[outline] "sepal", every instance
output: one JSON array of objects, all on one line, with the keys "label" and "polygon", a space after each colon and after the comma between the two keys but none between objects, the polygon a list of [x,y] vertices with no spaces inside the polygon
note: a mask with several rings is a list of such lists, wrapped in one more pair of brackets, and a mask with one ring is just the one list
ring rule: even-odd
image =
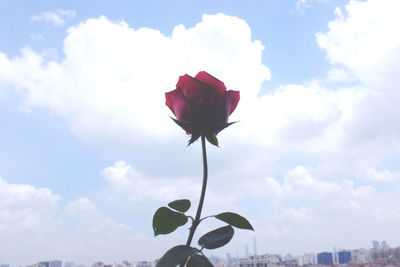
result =
[{"label": "sepal", "polygon": [[206,135],[206,139],[209,140],[207,141],[213,145],[218,147],[218,140],[215,134],[213,133],[211,134]]},{"label": "sepal", "polygon": [[188,122],[186,121],[182,121],[175,119],[171,117],[170,117],[175,123],[187,132],[191,133],[192,132],[194,127],[193,123]]},{"label": "sepal", "polygon": [[200,135],[201,137],[200,133],[196,132],[193,132],[191,136],[191,138],[188,142],[188,146],[190,145],[199,139]]},{"label": "sepal", "polygon": [[223,123],[219,124],[215,124],[215,132],[217,133],[230,126],[238,122],[236,121],[237,122]]}]

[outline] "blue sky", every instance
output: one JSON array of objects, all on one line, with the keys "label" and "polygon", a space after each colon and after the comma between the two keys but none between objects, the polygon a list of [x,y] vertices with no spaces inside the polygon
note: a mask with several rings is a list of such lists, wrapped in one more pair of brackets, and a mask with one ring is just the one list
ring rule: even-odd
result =
[{"label": "blue sky", "polygon": [[[188,198],[197,204],[201,180],[201,159],[199,143],[186,148],[187,136],[169,120],[170,111],[165,106],[164,92],[173,90],[179,76],[205,70],[224,81],[228,89],[240,90],[242,98],[231,119],[241,121],[219,134],[221,149],[209,148],[210,179],[205,206],[205,215],[227,210],[238,212],[248,217],[255,227],[255,232],[238,232],[228,246],[207,255],[243,254],[245,246],[256,236],[259,253],[299,254],[326,250],[369,247],[372,239],[385,240],[392,246],[398,246],[400,211],[399,200],[400,160],[399,95],[400,38],[395,31],[400,22],[396,12],[400,3],[395,0],[342,1],[338,0],[301,0],[297,1],[146,1],[96,1],[34,1],[2,2],[0,8],[0,60],[0,240],[0,263],[30,264],[46,259],[58,258],[87,264],[95,261],[150,260],[161,256],[168,247],[185,241],[187,233],[183,228],[173,235],[153,238],[151,226],[152,215],[158,207],[178,198]],[[200,233],[210,230],[219,224],[211,221],[200,228]]]}]

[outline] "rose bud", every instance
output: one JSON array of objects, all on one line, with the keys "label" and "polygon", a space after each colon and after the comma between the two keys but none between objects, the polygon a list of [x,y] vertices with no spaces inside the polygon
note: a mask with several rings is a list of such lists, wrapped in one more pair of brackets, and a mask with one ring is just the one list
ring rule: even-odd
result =
[{"label": "rose bud", "polygon": [[176,116],[175,122],[185,130],[188,134],[192,134],[189,145],[203,135],[214,145],[219,145],[215,135],[233,123],[228,123],[228,116],[235,110],[240,98],[240,92],[231,90],[227,91],[224,83],[204,71],[197,74],[194,78],[186,74],[180,77],[175,90],[166,93],[166,104]]}]

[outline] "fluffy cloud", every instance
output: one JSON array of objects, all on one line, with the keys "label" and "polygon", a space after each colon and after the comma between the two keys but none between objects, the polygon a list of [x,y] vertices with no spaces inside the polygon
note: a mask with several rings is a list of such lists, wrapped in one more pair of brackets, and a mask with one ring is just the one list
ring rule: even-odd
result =
[{"label": "fluffy cloud", "polygon": [[84,213],[89,212],[96,211],[97,208],[95,204],[87,198],[85,197],[81,198],[80,198],[71,203],[67,205],[66,210],[69,213]]},{"label": "fluffy cloud", "polygon": [[111,192],[107,191],[108,197],[113,198],[118,197],[118,198],[132,202],[162,202],[167,203],[176,199],[184,198],[196,196],[201,189],[201,184],[194,182],[191,178],[183,179],[161,178],[147,177],[136,171],[124,161],[118,161],[113,166],[105,168],[101,173],[101,174],[107,183]]},{"label": "fluffy cloud", "polygon": [[400,7],[400,3],[395,0],[370,0],[368,1],[351,1],[345,8],[345,12],[337,7],[336,12],[336,19],[331,21],[328,25],[329,32],[317,34],[317,41],[320,46],[327,51],[327,59],[333,64],[340,64],[356,75],[361,81],[373,86],[380,86],[384,89],[399,84],[399,78],[396,71],[400,63],[400,38],[397,32],[400,19],[396,12]]},{"label": "fluffy cloud", "polygon": [[[0,249],[2,253],[2,260],[11,264],[22,264],[26,265],[46,259],[57,258],[65,260],[79,261],[85,264],[91,264],[98,260],[110,262],[119,262],[123,259],[137,260],[138,258],[133,259],[131,255],[141,255],[140,259],[145,260],[153,259],[156,255],[151,254],[154,240],[151,235],[146,235],[125,223],[116,221],[103,214],[89,198],[83,197],[64,205],[60,202],[60,197],[47,188],[37,188],[28,184],[12,184],[0,178],[0,235],[2,239],[8,241],[0,243]],[[141,246],[131,245],[141,243]]]},{"label": "fluffy cloud", "polygon": [[[286,172],[282,181],[271,177],[257,183],[257,187],[265,188],[263,198],[266,203],[257,216],[256,233],[269,240],[271,244],[276,243],[275,248],[268,244],[263,244],[266,250],[293,251],[300,253],[324,248],[330,250],[332,243],[344,247],[360,247],[375,236],[384,237],[394,244],[398,241],[392,238],[398,234],[395,226],[400,220],[400,208],[396,203],[400,202],[398,195],[379,192],[373,187],[369,185],[356,186],[354,182],[350,180],[338,182],[327,181],[314,177],[309,169],[303,166],[299,166]],[[309,238],[314,241],[300,246],[300,241],[305,238]],[[281,245],[284,240],[292,240],[292,245]],[[276,192],[272,197],[270,191]],[[387,228],[383,228],[381,224],[385,224]]]},{"label": "fluffy cloud", "polygon": [[[232,120],[240,119],[241,123],[225,134],[230,141],[268,146],[285,153],[294,148],[313,153],[338,150],[363,140],[361,146],[368,142],[371,136],[367,131],[377,134],[376,142],[387,141],[387,133],[397,138],[399,130],[395,125],[382,120],[383,115],[391,122],[399,119],[397,113],[393,112],[399,94],[392,90],[388,92],[377,92],[364,84],[345,86],[333,89],[318,81],[295,85],[283,85],[272,93],[258,97],[263,82],[271,78],[270,70],[260,62],[263,46],[260,42],[251,38],[251,32],[247,23],[239,18],[219,14],[215,15],[204,15],[202,21],[190,29],[178,24],[173,30],[171,36],[165,36],[156,30],[147,28],[133,29],[123,22],[111,22],[104,17],[88,20],[68,30],[68,34],[64,41],[65,58],[60,62],[52,61],[28,48],[21,49],[21,56],[10,59],[0,53],[0,87],[12,86],[23,95],[27,108],[46,107],[53,113],[65,118],[73,132],[80,138],[101,147],[133,147],[173,138],[179,129],[171,126],[164,98],[164,92],[174,88],[178,76],[187,73],[194,75],[200,70],[206,70],[225,82],[228,88],[241,90],[242,99],[238,108],[233,115]],[[384,35],[385,42],[363,46],[365,42],[353,37],[359,32],[373,40],[378,26],[387,29],[396,18],[390,18],[392,13],[386,14],[386,8],[376,9],[375,18],[386,17],[379,25],[371,28],[364,21],[377,4],[373,1],[363,4],[353,1],[346,7],[348,14],[347,18],[337,10],[338,17],[329,24],[329,32],[316,35],[319,45],[327,51],[328,59],[334,64],[342,64],[329,72],[329,79],[334,81],[365,80],[384,66],[385,73],[393,73],[394,68],[382,56],[396,52],[397,38]],[[357,58],[351,58],[355,54],[364,59],[371,57],[370,63],[357,65]],[[375,49],[378,44],[381,52],[373,56],[367,51]],[[383,106],[387,109],[382,115],[375,111]],[[394,147],[392,142],[387,144],[387,148]],[[386,77],[379,74],[381,82]],[[361,45],[364,52],[358,50]]]},{"label": "fluffy cloud", "polygon": [[373,151],[377,155],[396,153],[399,149],[400,129],[397,123],[400,119],[397,109],[400,98],[399,77],[396,73],[400,66],[400,36],[396,34],[400,19],[395,10],[400,9],[399,1],[386,0],[382,1],[371,0],[367,1],[352,1],[345,7],[345,11],[336,8],[336,18],[328,24],[328,32],[316,34],[318,45],[327,51],[327,58],[333,66],[329,74],[330,78],[337,81],[357,81],[364,94],[364,98],[353,106],[353,118],[342,125],[347,137],[347,143],[366,155]]},{"label": "fluffy cloud", "polygon": [[2,260],[18,263],[18,257],[24,258],[23,254],[32,251],[32,257],[37,256],[35,252],[34,245],[35,241],[39,243],[43,241],[47,242],[47,238],[43,238],[43,234],[47,235],[46,231],[49,221],[53,220],[53,217],[58,211],[60,197],[47,188],[37,188],[31,185],[25,184],[11,184],[0,177],[0,235],[2,240],[8,240],[0,245],[2,252]]},{"label": "fluffy cloud", "polygon": [[57,209],[60,196],[53,194],[51,190],[47,188],[36,188],[31,185],[19,184],[10,184],[8,183],[0,177],[0,230],[7,230],[10,225],[20,225],[21,227],[28,228],[33,227],[40,223],[41,219],[45,219],[42,215],[47,215],[52,211]]},{"label": "fluffy cloud", "polygon": [[[174,178],[165,176],[163,177],[153,177],[145,175],[134,169],[130,165],[123,161],[117,161],[114,165],[104,169],[101,174],[106,183],[104,190],[101,193],[101,198],[106,199],[111,202],[122,203],[138,204],[142,205],[146,203],[154,209],[158,208],[157,205],[165,205],[173,200],[186,198],[191,200],[193,204],[197,203],[201,189],[201,173],[196,177],[182,177]],[[227,185],[223,182],[214,182],[220,177],[216,177],[208,183],[214,183],[213,187],[209,187],[207,191],[207,197],[208,207],[205,208],[206,212],[221,212],[221,206],[227,207],[235,207],[239,199],[247,194],[246,191],[242,191],[237,188],[238,184],[234,183]],[[148,215],[152,216],[153,209]]]},{"label": "fluffy cloud", "polygon": [[252,40],[249,26],[242,19],[220,15],[203,15],[203,21],[188,30],[182,24],[175,27],[171,36],[165,36],[156,30],[147,28],[132,29],[124,22],[112,22],[103,17],[88,20],[68,30],[68,35],[64,41],[65,58],[60,62],[45,60],[43,56],[27,48],[21,49],[21,56],[9,60],[4,54],[0,54],[0,83],[14,86],[25,98],[27,107],[45,106],[54,113],[67,119],[73,132],[83,139],[108,143],[139,143],[145,137],[150,138],[155,137],[162,138],[175,129],[170,124],[165,105],[164,93],[175,88],[178,76],[187,73],[194,75],[201,70],[206,70],[223,80],[230,89],[242,90],[243,99],[256,95],[262,82],[270,78],[270,72],[261,62],[261,54],[263,47],[260,42]]},{"label": "fluffy cloud", "polygon": [[61,26],[65,24],[65,20],[71,19],[71,18],[75,17],[76,13],[76,12],[72,10],[67,10],[59,9],[54,12],[45,12],[31,16],[29,21],[34,22],[45,21],[46,23],[50,23],[55,26]]}]

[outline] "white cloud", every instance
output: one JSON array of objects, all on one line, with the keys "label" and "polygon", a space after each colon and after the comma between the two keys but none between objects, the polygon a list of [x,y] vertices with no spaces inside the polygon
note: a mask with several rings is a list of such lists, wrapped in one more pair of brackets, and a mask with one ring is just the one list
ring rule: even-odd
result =
[{"label": "white cloud", "polygon": [[32,185],[20,184],[11,184],[0,178],[0,231],[6,231],[13,225],[17,225],[23,228],[29,228],[37,226],[41,221],[46,219],[49,214],[57,209],[60,196],[53,194],[51,190],[47,188],[36,188]]},{"label": "white cloud", "polygon": [[[65,118],[76,135],[90,143],[105,147],[140,145],[172,138],[181,130],[172,126],[167,114],[168,110],[164,104],[164,92],[174,88],[178,76],[187,73],[194,75],[200,70],[206,70],[225,82],[229,89],[241,90],[241,101],[231,120],[240,119],[241,123],[232,127],[225,135],[230,140],[273,147],[285,153],[294,147],[315,153],[340,149],[351,139],[357,139],[357,133],[351,128],[356,112],[355,107],[363,101],[368,90],[360,86],[333,90],[316,81],[301,85],[283,85],[276,92],[257,98],[263,81],[270,79],[270,71],[261,62],[262,43],[252,40],[249,26],[240,18],[218,15],[203,15],[203,21],[188,30],[182,24],[175,27],[170,37],[162,35],[159,31],[147,28],[135,30],[123,22],[111,22],[104,17],[89,20],[69,29],[64,44],[65,59],[60,63],[47,59],[28,48],[23,49],[20,57],[9,59],[4,55],[0,55],[0,83],[12,85],[25,97],[25,104],[31,108],[41,106],[47,107],[53,113]],[[345,77],[342,69],[340,77]]]},{"label": "white cloud", "polygon": [[[296,200],[298,204],[308,206],[303,210],[308,210],[310,215],[314,213],[325,220],[329,220],[335,214],[346,214],[349,223],[358,216],[365,217],[369,222],[385,220],[388,222],[392,221],[396,222],[400,220],[400,217],[387,216],[382,214],[400,214],[400,206],[396,205],[398,196],[378,192],[375,188],[369,185],[355,186],[354,182],[350,180],[345,180],[340,182],[324,181],[314,177],[310,173],[304,166],[299,166],[285,173],[283,182],[279,186],[277,181],[273,182],[280,192],[279,197],[282,204],[285,200],[292,199]],[[271,177],[269,179],[265,185],[271,184]]]},{"label": "white cloud", "polygon": [[[118,161],[112,166],[106,168],[100,173],[106,182],[105,187],[98,198],[105,199],[111,202],[118,203],[125,203],[145,205],[153,208],[157,205],[165,205],[170,202],[177,199],[190,199],[194,206],[198,202],[201,189],[202,176],[200,172],[196,177],[180,177],[174,178],[166,176],[162,177],[155,177],[144,175],[133,169],[130,165],[123,161]],[[207,191],[207,206],[204,210],[209,213],[221,212],[221,206],[230,207],[234,207],[240,197],[244,197],[247,193],[237,188],[238,185],[234,183],[228,186],[223,182],[216,182],[213,187],[209,187]],[[211,183],[216,180],[208,182]]]},{"label": "white cloud", "polygon": [[227,134],[230,138],[253,143],[277,150],[279,154],[284,154],[290,151],[299,150],[309,153],[320,153],[324,151],[336,151],[343,147],[348,134],[342,126],[351,122],[354,116],[354,106],[365,97],[365,92],[360,88],[341,88],[334,90],[327,88],[319,80],[304,84],[291,84],[283,86],[275,92],[250,101],[241,103],[242,107],[240,117],[241,121],[239,127],[232,127]]},{"label": "white cloud", "polygon": [[0,53],[0,83],[13,85],[25,96],[26,104],[31,107],[44,106],[54,113],[67,119],[73,132],[87,141],[102,143],[140,143],[144,136],[148,138],[165,138],[170,131],[179,132],[170,123],[164,97],[165,92],[174,89],[179,76],[187,73],[194,75],[201,70],[206,70],[225,82],[229,89],[241,90],[242,99],[251,98],[260,90],[262,82],[270,78],[270,72],[261,62],[261,54],[263,47],[260,42],[251,40],[250,27],[240,18],[219,15],[203,15],[203,21],[188,30],[182,24],[175,27],[170,37],[162,35],[159,31],[147,28],[133,29],[123,22],[111,22],[104,17],[89,20],[69,29],[64,44],[65,59],[61,62],[47,61],[40,55],[28,48],[24,48],[20,57],[9,59]]},{"label": "white cloud", "polygon": [[312,2],[326,2],[330,0],[297,0],[296,5],[296,10],[301,10],[301,11],[307,8],[310,8],[312,6]]},{"label": "white cloud", "polygon": [[359,155],[373,154],[375,156],[389,155],[399,150],[400,130],[397,123],[400,119],[397,104],[400,100],[400,81],[396,71],[400,68],[400,38],[397,32],[397,27],[400,23],[400,19],[396,12],[400,7],[400,3],[395,0],[385,0],[381,1],[371,0],[367,1],[350,1],[344,11],[338,8],[335,10],[336,18],[328,24],[328,32],[316,34],[318,45],[327,51],[327,58],[333,66],[328,76],[338,79],[350,79],[359,83],[364,92],[364,98],[353,106],[353,118],[342,125],[347,137],[347,143],[352,146],[358,151]]},{"label": "white cloud", "polygon": [[358,81],[356,77],[352,74],[350,70],[342,68],[333,68],[328,71],[327,80],[333,82],[356,82]]},{"label": "white cloud", "polygon": [[95,204],[87,198],[85,197],[81,198],[80,198],[73,202],[67,205],[66,210],[69,213],[74,213],[89,212],[96,211],[97,208]]},{"label": "white cloud", "polygon": [[383,167],[381,163],[377,162],[374,162],[370,160],[365,160],[363,161],[359,161],[354,164],[355,172],[355,176],[359,179],[372,183],[400,183],[400,172],[396,171],[392,171],[387,169]]},{"label": "white cloud", "polygon": [[20,184],[9,184],[4,180],[0,178],[0,208],[9,208],[28,207],[38,209],[45,209],[53,207],[56,207],[60,197],[53,194],[51,190],[47,188],[36,188],[30,185]]},{"label": "white cloud", "polygon": [[[255,186],[280,192],[274,195],[275,200],[271,202],[269,190],[265,191],[264,199],[265,203],[255,216],[257,236],[269,240],[268,244],[260,243],[264,250],[302,253],[307,250],[311,251],[329,249],[332,244],[340,245],[344,247],[359,247],[365,244],[365,240],[371,240],[375,235],[391,239],[390,243],[398,242],[392,237],[399,234],[396,226],[400,220],[400,210],[398,193],[390,194],[380,192],[371,186],[357,186],[350,180],[339,182],[326,181],[313,176],[305,166],[299,166],[286,172],[283,181],[270,177],[263,182],[259,181]],[[298,242],[307,238],[314,242]],[[383,222],[387,228],[381,228]]]},{"label": "white cloud", "polygon": [[111,191],[106,191],[105,193],[110,199],[115,198],[125,199],[131,202],[162,202],[167,203],[176,199],[197,197],[201,188],[201,184],[194,182],[189,178],[184,179],[162,178],[147,177],[136,171],[124,161],[118,161],[113,166],[105,168],[101,173]]},{"label": "white cloud", "polygon": [[[57,258],[78,263],[91,264],[96,261],[101,260],[108,262],[119,262],[123,259],[136,260],[151,260],[156,256],[151,248],[154,248],[154,238],[123,222],[119,222],[110,218],[97,208],[95,203],[87,197],[83,197],[64,205],[60,201],[60,196],[56,195],[48,188],[37,188],[28,184],[12,184],[0,178],[0,236],[4,242],[0,242],[0,249],[2,253],[2,261],[14,265],[21,264],[26,265],[41,261],[46,258]],[[161,244],[161,249],[166,249],[170,243]]]},{"label": "white cloud", "polygon": [[396,71],[400,63],[400,38],[397,32],[400,19],[396,12],[400,7],[400,2],[396,0],[380,0],[358,1],[349,1],[345,8],[345,13],[339,8],[336,9],[336,19],[328,23],[328,27],[329,31],[325,33],[319,33],[316,35],[318,44],[327,51],[327,59],[333,64],[339,64],[349,69],[363,82],[376,86],[388,87],[392,87],[400,81]]},{"label": "white cloud", "polygon": [[71,19],[72,18],[76,16],[76,12],[72,10],[67,10],[59,9],[53,12],[43,12],[39,14],[34,15],[30,17],[30,21],[33,22],[45,21],[46,23],[50,23],[55,26],[61,26],[65,24],[65,20]]}]

